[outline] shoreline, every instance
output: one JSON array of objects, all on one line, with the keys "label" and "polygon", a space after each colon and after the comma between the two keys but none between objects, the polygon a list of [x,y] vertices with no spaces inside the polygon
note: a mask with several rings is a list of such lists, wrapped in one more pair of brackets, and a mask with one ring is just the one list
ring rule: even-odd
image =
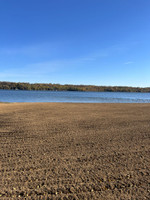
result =
[{"label": "shoreline", "polygon": [[109,104],[107,105],[112,104],[126,104],[124,105],[129,104],[138,104],[136,105],[140,104],[138,105],[145,104],[150,104],[149,102],[143,102],[145,103],[141,102],[143,103],[138,102],[128,103],[130,102],[124,103],[126,102],[121,103],[123,102],[0,102],[0,104],[35,104],[33,103],[38,104],[56,104],[54,103],[59,104]]}]

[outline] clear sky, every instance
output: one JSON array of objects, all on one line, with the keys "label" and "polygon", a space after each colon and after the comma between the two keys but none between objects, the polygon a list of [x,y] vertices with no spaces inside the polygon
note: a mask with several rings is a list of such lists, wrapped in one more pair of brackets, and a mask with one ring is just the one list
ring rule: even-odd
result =
[{"label": "clear sky", "polygon": [[72,84],[85,84],[113,86],[135,86],[146,87],[150,86],[150,0],[0,0],[0,81],[30,82]]}]

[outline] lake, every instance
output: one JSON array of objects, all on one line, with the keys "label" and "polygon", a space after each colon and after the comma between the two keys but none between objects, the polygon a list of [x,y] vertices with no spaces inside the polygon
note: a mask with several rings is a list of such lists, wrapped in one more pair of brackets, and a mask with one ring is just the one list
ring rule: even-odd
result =
[{"label": "lake", "polygon": [[65,102],[86,103],[150,103],[150,93],[138,93],[118,92],[86,92],[66,91],[33,91],[13,90],[0,90],[0,102]]}]

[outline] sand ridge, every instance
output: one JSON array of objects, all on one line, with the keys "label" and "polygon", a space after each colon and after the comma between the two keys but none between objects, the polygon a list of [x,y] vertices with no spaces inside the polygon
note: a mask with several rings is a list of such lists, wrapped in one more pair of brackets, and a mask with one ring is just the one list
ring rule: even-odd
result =
[{"label": "sand ridge", "polygon": [[82,199],[108,199],[139,199],[137,200],[149,199],[149,194],[150,190],[149,183],[150,178],[149,174],[150,158],[150,104],[102,104],[58,103],[20,103],[6,104],[0,103],[0,199]]}]

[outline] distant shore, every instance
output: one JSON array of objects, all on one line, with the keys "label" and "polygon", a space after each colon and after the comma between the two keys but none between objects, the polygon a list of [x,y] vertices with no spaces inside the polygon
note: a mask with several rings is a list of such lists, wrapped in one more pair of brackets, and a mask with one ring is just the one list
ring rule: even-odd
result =
[{"label": "distant shore", "polygon": [[150,87],[144,87],[146,88],[138,87],[118,86],[104,86],[86,85],[78,85],[64,84],[66,85],[47,83],[37,83],[11,82],[7,82],[3,81],[5,82],[0,82],[0,89],[11,90],[41,90],[58,91],[83,91],[108,92],[139,92],[146,93],[150,92]]}]

